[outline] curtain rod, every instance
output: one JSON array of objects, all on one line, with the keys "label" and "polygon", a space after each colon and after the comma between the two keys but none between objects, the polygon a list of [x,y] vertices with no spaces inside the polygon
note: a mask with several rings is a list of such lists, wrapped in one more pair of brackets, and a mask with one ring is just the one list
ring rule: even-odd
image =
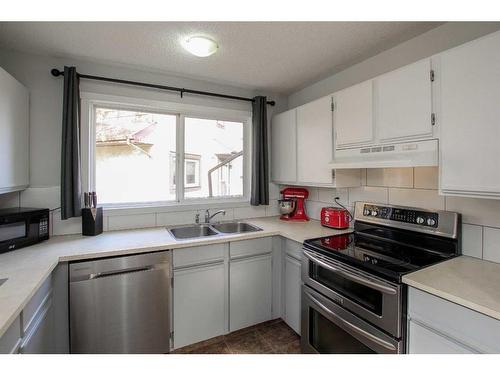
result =
[{"label": "curtain rod", "polygon": [[[251,102],[255,101],[251,98],[222,94],[204,91],[161,85],[118,79],[104,77],[100,76],[96,76],[88,75],[77,73],[79,78],[93,80],[111,82],[115,83],[128,85],[139,86],[163,90],[180,92],[181,99],[184,93],[199,95],[209,96],[227,99],[237,100]],[[51,70],[51,74],[55,77],[64,76],[64,71],[60,71],[55,68]],[[275,101],[267,101],[267,104],[273,106],[275,105]]]}]

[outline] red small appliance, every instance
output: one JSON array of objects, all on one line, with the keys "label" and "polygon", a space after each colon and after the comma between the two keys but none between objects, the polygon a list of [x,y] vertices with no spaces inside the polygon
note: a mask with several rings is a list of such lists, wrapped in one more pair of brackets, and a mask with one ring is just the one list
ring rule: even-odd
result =
[{"label": "red small appliance", "polygon": [[343,208],[331,207],[323,207],[321,210],[321,225],[329,228],[336,229],[347,229],[349,226],[351,220],[351,216],[348,210]]},{"label": "red small appliance", "polygon": [[305,200],[308,198],[309,194],[308,190],[303,188],[285,188],[280,192],[284,198],[279,202],[284,201],[293,201],[294,203],[292,211],[286,214],[282,214],[280,218],[281,220],[290,221],[309,221],[309,218],[306,213],[305,204]]}]

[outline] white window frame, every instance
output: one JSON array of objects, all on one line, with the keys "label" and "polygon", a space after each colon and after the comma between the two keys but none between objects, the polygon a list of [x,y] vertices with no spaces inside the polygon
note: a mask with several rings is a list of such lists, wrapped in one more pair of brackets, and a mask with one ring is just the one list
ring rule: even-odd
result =
[{"label": "white window frame", "polygon": [[[176,201],[158,201],[133,203],[107,204],[103,206],[105,210],[117,210],[138,209],[142,212],[157,211],[158,208],[181,207],[216,204],[221,205],[230,204],[249,203],[250,199],[251,169],[251,111],[245,111],[197,105],[137,98],[125,96],[103,94],[83,91],[81,95],[81,123],[82,191],[95,191],[96,171],[95,162],[96,137],[94,116],[96,107],[102,107],[127,110],[135,110],[176,116],[176,176],[183,176],[181,183],[176,183]],[[196,198],[184,198],[184,150],[185,142],[184,123],[185,117],[193,117],[211,120],[238,122],[243,122],[243,195],[223,198],[218,197]]]}]

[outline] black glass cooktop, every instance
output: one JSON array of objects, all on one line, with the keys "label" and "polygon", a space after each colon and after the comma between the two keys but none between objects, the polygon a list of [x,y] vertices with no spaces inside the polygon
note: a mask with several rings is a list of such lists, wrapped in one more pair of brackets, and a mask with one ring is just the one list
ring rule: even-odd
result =
[{"label": "black glass cooktop", "polygon": [[372,225],[360,224],[355,227],[355,232],[307,240],[303,243],[307,249],[314,250],[343,262],[377,275],[395,281],[400,282],[403,275],[459,255],[460,251],[456,240],[444,239],[411,232]]}]

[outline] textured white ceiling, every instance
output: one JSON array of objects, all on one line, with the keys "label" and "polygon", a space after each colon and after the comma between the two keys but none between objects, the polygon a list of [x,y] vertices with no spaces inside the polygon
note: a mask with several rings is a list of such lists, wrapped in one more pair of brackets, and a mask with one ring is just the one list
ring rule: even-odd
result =
[{"label": "textured white ceiling", "polygon": [[[62,22],[2,22],[0,26],[0,47],[57,57],[70,57],[100,62],[124,64],[145,69],[259,90],[285,94],[293,92],[329,74],[334,73],[440,25],[434,22],[100,22]],[[190,55],[180,45],[180,40],[194,34],[208,36],[219,42],[220,50],[209,58],[201,58]]]}]

